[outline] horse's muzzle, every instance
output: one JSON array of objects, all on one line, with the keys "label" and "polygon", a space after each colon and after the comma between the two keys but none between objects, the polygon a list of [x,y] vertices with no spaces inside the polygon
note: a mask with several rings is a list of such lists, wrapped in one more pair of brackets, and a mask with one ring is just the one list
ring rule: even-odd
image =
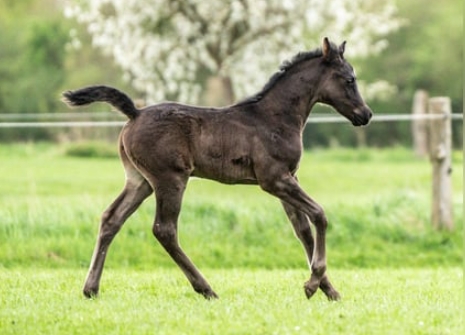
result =
[{"label": "horse's muzzle", "polygon": [[366,105],[365,105],[361,108],[356,108],[354,111],[352,120],[352,124],[355,126],[364,126],[368,124],[373,114],[370,108]]}]

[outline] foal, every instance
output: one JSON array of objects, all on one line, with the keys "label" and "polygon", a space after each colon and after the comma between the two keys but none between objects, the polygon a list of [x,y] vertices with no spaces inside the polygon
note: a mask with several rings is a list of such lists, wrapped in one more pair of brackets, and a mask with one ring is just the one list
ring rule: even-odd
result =
[{"label": "foal", "polygon": [[[345,42],[338,47],[325,38],[321,49],[297,54],[291,61],[285,63],[258,94],[236,104],[221,108],[195,107],[172,102],[161,103],[138,110],[129,97],[116,89],[104,86],[94,86],[64,93],[64,101],[71,106],[78,106],[100,101],[107,102],[126,115],[129,120],[120,133],[119,150],[126,176],[126,183],[123,191],[102,215],[100,229],[83,292],[87,298],[98,295],[100,280],[109,245],[126,220],[148,196],[154,193],[156,201],[156,213],[152,233],[185,274],[196,292],[208,299],[218,297],[179,245],[177,235],[177,223],[184,191],[189,177],[193,176],[215,180],[227,184],[257,184],[265,191],[279,198],[299,240],[303,244],[311,271],[310,279],[303,286],[308,299],[320,288],[330,300],[337,300],[341,297],[333,287],[326,274],[325,237],[327,222],[323,209],[301,189],[295,176],[302,153],[302,133],[312,107],[318,102],[330,105],[357,126],[367,125],[373,113],[359,94],[353,68],[344,58]],[[314,241],[310,226],[310,222],[316,227],[316,237]]]}]

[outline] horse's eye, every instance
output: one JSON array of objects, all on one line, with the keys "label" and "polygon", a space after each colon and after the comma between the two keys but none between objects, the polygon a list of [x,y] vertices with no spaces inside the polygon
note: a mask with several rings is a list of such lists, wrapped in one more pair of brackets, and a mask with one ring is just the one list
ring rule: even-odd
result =
[{"label": "horse's eye", "polygon": [[355,77],[350,77],[346,79],[347,84],[351,84],[355,83]]}]

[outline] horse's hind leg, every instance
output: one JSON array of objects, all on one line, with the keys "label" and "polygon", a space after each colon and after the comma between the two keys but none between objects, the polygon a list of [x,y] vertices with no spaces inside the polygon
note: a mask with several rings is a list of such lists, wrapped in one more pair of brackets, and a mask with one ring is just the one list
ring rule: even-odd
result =
[{"label": "horse's hind leg", "polygon": [[[299,211],[292,206],[282,201],[282,204],[288,217],[292,224],[296,236],[301,242],[303,246],[307,256],[308,263],[310,267],[312,262],[314,246],[314,241],[311,230],[309,221],[307,215]],[[329,300],[339,300],[340,296],[338,292],[334,289],[325,272],[319,284],[319,288],[325,293]],[[307,286],[305,288],[307,296],[311,296],[307,290]]]},{"label": "horse's hind leg", "polygon": [[156,238],[185,274],[195,291],[201,294],[206,298],[209,299],[218,297],[206,280],[191,261],[181,248],[178,241],[177,230],[177,222],[181,207],[182,198],[188,177],[170,174],[169,176],[158,176],[157,181],[154,181],[155,185],[156,205],[156,215],[153,227],[153,232]]},{"label": "horse's hind leg", "polygon": [[127,180],[123,191],[102,215],[100,228],[90,267],[87,276],[84,287],[83,292],[86,297],[92,297],[98,295],[100,280],[102,273],[107,251],[113,239],[126,220],[153,191],[149,184],[134,168],[129,165],[130,163],[122,158],[125,164]]}]

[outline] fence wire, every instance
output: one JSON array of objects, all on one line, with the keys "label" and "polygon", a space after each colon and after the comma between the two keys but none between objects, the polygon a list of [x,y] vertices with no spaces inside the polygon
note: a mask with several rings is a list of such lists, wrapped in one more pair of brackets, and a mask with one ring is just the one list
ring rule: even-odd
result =
[{"label": "fence wire", "polygon": [[[73,121],[62,121],[64,120],[88,118],[86,119],[116,118],[118,114],[110,113],[46,113],[42,114],[0,114],[0,120],[15,120],[48,119],[61,120],[59,121],[35,121],[31,122],[25,121],[0,121],[0,128],[61,128],[74,127],[81,128],[104,127],[122,127],[127,121]],[[370,122],[391,122],[406,121],[425,120],[444,119],[449,117],[453,120],[463,120],[463,114],[457,113],[453,113],[448,115],[416,114],[374,114]],[[310,115],[306,123],[343,123],[348,121],[344,117],[337,115]]]}]

